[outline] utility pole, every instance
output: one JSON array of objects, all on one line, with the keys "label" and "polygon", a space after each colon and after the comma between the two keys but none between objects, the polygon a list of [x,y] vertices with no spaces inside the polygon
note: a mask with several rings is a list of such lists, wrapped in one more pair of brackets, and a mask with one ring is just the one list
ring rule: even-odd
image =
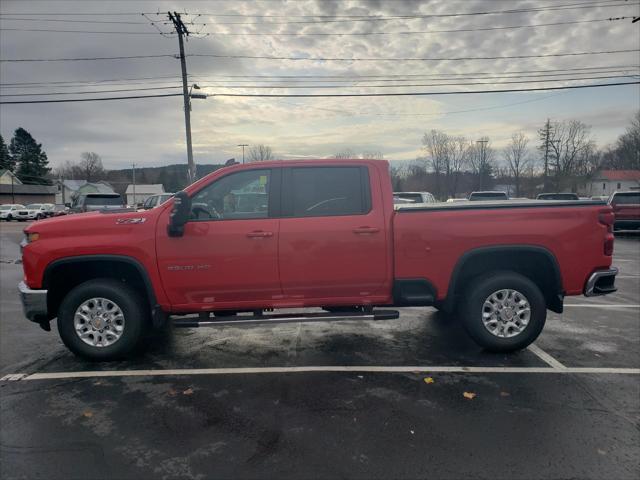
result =
[{"label": "utility pole", "polygon": [[236,146],[241,147],[242,147],[242,164],[246,163],[245,162],[245,147],[249,146],[247,145],[249,144],[239,144]]},{"label": "utility pole", "polygon": [[556,169],[555,178],[555,187],[556,191],[561,191],[560,184],[560,176],[561,172],[560,163],[560,140],[558,139],[556,140],[549,140],[549,142],[553,147],[555,155],[556,162],[555,171]]},{"label": "utility pole", "polygon": [[10,170],[9,169],[11,181],[11,187],[12,203],[15,204],[14,185],[14,175],[12,171]]},{"label": "utility pole", "polygon": [[185,122],[187,150],[188,166],[188,176],[189,184],[196,180],[196,176],[195,167],[193,159],[191,131],[191,126],[190,113],[191,109],[188,86],[187,76],[186,61],[184,51],[184,47],[183,36],[188,36],[189,32],[181,19],[180,14],[174,11],[173,14],[168,12],[169,18],[172,22],[178,35],[182,76],[183,94]]},{"label": "utility pole", "polygon": [[486,145],[488,142],[488,140],[481,139],[476,141],[477,144],[480,144],[480,161],[478,165],[479,177],[479,190],[483,190],[483,178],[485,173],[486,165],[485,167],[486,157]]},{"label": "utility pole", "polygon": [[132,176],[133,196],[133,205],[135,209],[137,204],[136,197],[136,189],[135,170],[135,163],[133,163],[132,166]]},{"label": "utility pole", "polygon": [[550,130],[550,122],[548,118],[545,125],[545,129],[543,134],[545,138],[545,143],[544,166],[544,170],[543,189],[546,193],[548,189],[548,176],[549,168],[548,158],[549,152]]}]

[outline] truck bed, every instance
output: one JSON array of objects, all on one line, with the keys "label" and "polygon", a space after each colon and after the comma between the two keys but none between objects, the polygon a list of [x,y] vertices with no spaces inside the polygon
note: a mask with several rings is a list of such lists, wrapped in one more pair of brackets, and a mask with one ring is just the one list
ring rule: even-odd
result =
[{"label": "truck bed", "polygon": [[[447,296],[450,283],[460,263],[473,252],[501,249],[497,255],[517,263],[519,253],[526,249],[538,251],[557,263],[564,292],[569,295],[582,294],[587,279],[595,268],[610,266],[611,257],[603,254],[603,240],[607,232],[607,227],[599,222],[599,215],[611,211],[603,201],[532,201],[482,201],[416,205],[404,205],[396,207],[393,221],[395,258],[394,269],[394,279],[426,278],[434,288],[436,298],[441,301]],[[503,252],[505,245],[510,247],[508,253]]]}]

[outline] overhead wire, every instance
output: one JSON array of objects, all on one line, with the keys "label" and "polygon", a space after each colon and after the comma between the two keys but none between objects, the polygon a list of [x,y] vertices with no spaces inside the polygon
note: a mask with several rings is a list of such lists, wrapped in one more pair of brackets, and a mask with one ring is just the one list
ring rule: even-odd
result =
[{"label": "overhead wire", "polygon": [[[344,97],[368,97],[433,96],[507,93],[564,90],[632,85],[640,84],[640,80],[631,82],[625,82],[598,84],[546,87],[540,87],[520,89],[477,90],[465,91],[427,92],[396,92],[374,93],[306,94],[261,94],[239,93],[214,93],[206,95],[213,97],[251,97],[274,98],[321,98]],[[97,101],[118,100],[182,96],[179,92],[175,94],[159,94],[143,96],[109,97],[69,99],[61,99],[4,101],[0,99],[0,104],[27,104],[80,102]]]},{"label": "overhead wire", "polygon": [[[632,16],[623,16],[598,19],[552,22],[546,23],[504,26],[435,30],[425,30],[362,32],[218,32],[202,32],[205,25],[190,37],[203,38],[209,36],[267,36],[280,37],[285,36],[290,37],[313,36],[331,37],[354,36],[362,37],[371,36],[410,35],[421,35],[447,33],[455,33],[512,30],[516,29],[561,26],[580,24],[620,21],[635,18]],[[68,33],[99,34],[112,34],[153,35],[153,32],[111,31],[77,30],[64,30],[37,28],[9,28],[1,27],[0,31],[37,32]],[[149,18],[149,25],[154,26],[161,35],[165,36],[176,32],[164,32]]]}]

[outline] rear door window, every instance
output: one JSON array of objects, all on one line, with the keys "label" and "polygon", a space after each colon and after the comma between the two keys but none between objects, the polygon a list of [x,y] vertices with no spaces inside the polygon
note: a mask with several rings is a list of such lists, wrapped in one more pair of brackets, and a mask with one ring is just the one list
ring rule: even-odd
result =
[{"label": "rear door window", "polygon": [[288,177],[287,193],[285,201],[285,212],[286,216],[301,217],[326,216],[360,215],[368,213],[371,208],[371,198],[367,167],[297,167],[291,168]]}]

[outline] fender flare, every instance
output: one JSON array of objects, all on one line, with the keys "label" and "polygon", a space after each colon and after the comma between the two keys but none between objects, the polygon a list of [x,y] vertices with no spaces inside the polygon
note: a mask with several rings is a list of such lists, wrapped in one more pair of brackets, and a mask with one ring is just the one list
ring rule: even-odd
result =
[{"label": "fender flare", "polygon": [[443,303],[445,311],[452,311],[454,306],[456,289],[460,278],[460,275],[466,263],[479,256],[498,253],[514,253],[518,254],[527,253],[533,253],[545,256],[552,266],[554,281],[552,288],[553,295],[547,299],[549,309],[558,313],[562,313],[563,309],[564,292],[561,274],[559,264],[554,254],[547,248],[535,245],[517,244],[506,245],[483,247],[476,248],[466,251],[458,260],[452,272],[447,292],[447,297]]},{"label": "fender flare", "polygon": [[140,261],[132,257],[124,255],[102,254],[95,255],[85,255],[66,257],[55,260],[49,263],[45,268],[42,283],[43,288],[47,290],[51,279],[51,272],[58,266],[77,263],[100,262],[115,262],[124,263],[134,267],[142,279],[147,296],[152,320],[155,327],[161,326],[166,321],[166,315],[158,303],[154,288],[147,271]]}]

